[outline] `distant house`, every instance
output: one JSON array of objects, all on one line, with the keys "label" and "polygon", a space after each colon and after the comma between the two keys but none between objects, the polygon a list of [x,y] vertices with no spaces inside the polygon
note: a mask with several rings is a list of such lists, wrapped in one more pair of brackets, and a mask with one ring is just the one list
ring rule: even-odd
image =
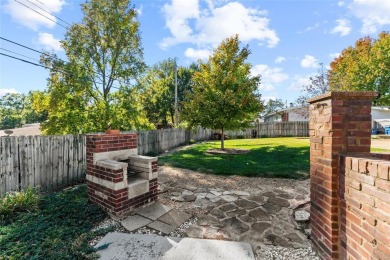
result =
[{"label": "distant house", "polygon": [[380,106],[382,107],[377,106],[373,106],[371,110],[372,120],[372,128],[374,133],[384,133],[384,128],[388,126],[390,126],[390,107]]},{"label": "distant house", "polygon": [[275,111],[264,116],[264,122],[278,122],[297,121],[309,121],[308,110],[308,108],[299,106],[300,107],[291,107],[293,106]]}]

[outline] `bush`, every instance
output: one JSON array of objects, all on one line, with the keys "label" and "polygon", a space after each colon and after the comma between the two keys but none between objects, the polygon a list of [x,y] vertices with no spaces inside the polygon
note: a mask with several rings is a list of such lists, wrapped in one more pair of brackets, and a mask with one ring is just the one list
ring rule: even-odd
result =
[{"label": "bush", "polygon": [[190,139],[189,144],[195,144],[196,142],[194,139]]},{"label": "bush", "polygon": [[6,219],[12,216],[22,212],[27,212],[39,209],[38,206],[41,197],[40,193],[35,189],[30,187],[25,190],[20,192],[10,192],[6,194],[3,198],[0,198],[0,220]]},{"label": "bush", "polygon": [[150,151],[146,153],[145,156],[155,157],[158,156],[158,153],[154,151]]},{"label": "bush", "polygon": [[244,135],[237,135],[236,139],[244,139],[245,138]]}]

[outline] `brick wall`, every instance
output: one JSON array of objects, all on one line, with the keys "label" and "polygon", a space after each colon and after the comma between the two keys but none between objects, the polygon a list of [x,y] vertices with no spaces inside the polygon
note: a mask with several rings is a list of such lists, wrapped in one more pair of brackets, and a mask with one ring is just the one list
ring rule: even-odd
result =
[{"label": "brick wall", "polygon": [[310,133],[310,167],[311,189],[311,212],[312,240],[313,246],[322,259],[341,259],[342,246],[341,237],[341,219],[344,217],[341,211],[341,205],[340,194],[343,188],[339,183],[342,170],[340,163],[340,155],[345,154],[358,153],[362,155],[369,155],[370,149],[371,139],[371,99],[377,94],[374,92],[331,92],[309,100],[310,106],[309,112],[310,114],[309,129]]},{"label": "brick wall", "polygon": [[[155,179],[147,180],[145,192],[139,195],[130,196],[128,187],[129,185],[127,178],[127,171],[128,163],[119,162],[137,154],[137,134],[133,133],[131,134],[120,134],[116,135],[100,134],[86,135],[87,173],[86,175],[88,188],[88,194],[90,201],[97,204],[110,213],[116,215],[121,215],[134,208],[144,205],[157,199],[157,175],[155,175]],[[150,167],[157,170],[157,162]]]},{"label": "brick wall", "polygon": [[[340,228],[341,234],[341,259],[390,259],[390,183],[389,179],[390,169],[390,161],[373,158],[365,158],[346,156],[342,156],[341,161],[342,169],[340,177],[340,200],[341,224]],[[390,154],[382,157],[390,158]]]}]

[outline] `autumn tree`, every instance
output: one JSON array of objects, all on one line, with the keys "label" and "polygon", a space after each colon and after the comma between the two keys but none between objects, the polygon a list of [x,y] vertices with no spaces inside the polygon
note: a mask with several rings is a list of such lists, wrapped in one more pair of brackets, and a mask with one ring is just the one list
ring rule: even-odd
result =
[{"label": "autumn tree", "polygon": [[360,39],[356,41],[355,46],[351,46],[343,50],[340,56],[334,59],[330,65],[331,69],[329,71],[329,82],[331,90],[346,91],[377,91],[379,95],[373,101],[375,105],[390,105],[390,34],[387,32],[383,32],[379,34],[378,39],[373,39],[368,36]]},{"label": "autumn tree", "polygon": [[309,109],[307,101],[308,99],[324,94],[329,91],[328,75],[325,73],[324,68],[322,63],[320,63],[320,68],[316,75],[309,77],[309,84],[302,86],[302,94],[296,99],[295,103],[298,107],[294,111],[303,117],[308,118],[309,116]]},{"label": "autumn tree", "polygon": [[[148,119],[156,125],[160,125],[164,128],[168,127],[169,124],[176,124],[175,119],[175,69],[176,63],[174,59],[168,59],[154,65],[148,69],[144,76],[140,79],[142,105],[146,112]],[[179,115],[182,110],[182,102],[186,99],[186,94],[192,91],[192,78],[193,74],[198,68],[196,64],[192,64],[188,67],[178,66],[177,71],[178,107]]]},{"label": "autumn tree", "polygon": [[188,95],[188,101],[184,102],[183,116],[191,126],[201,126],[209,128],[221,130],[221,149],[224,149],[224,130],[233,130],[246,128],[262,109],[261,96],[258,92],[258,87],[260,83],[260,76],[251,76],[251,64],[246,62],[250,52],[248,46],[240,48],[238,34],[223,41],[214,51],[206,62],[199,61],[200,65],[200,70],[194,73],[193,80],[193,92]]},{"label": "autumn tree", "polygon": [[144,128],[150,126],[145,117],[138,99],[137,90],[134,86],[137,78],[144,69],[143,54],[136,9],[130,4],[130,0],[93,0],[81,5],[84,16],[82,22],[74,24],[68,28],[65,37],[61,44],[69,61],[64,62],[51,55],[45,54],[41,56],[42,62],[47,66],[51,67],[46,104],[49,115],[48,121],[43,127],[46,133],[52,134],[59,133],[69,133],[101,131],[111,128],[126,130],[137,128]]}]

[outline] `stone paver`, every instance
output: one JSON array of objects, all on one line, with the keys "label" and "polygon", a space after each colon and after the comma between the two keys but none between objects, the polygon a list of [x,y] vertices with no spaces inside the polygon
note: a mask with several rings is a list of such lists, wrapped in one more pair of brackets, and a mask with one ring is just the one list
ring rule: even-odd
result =
[{"label": "stone paver", "polygon": [[187,238],[164,237],[152,235],[130,234],[114,232],[106,235],[95,247],[96,248],[101,260],[109,260],[113,259],[120,260],[134,259],[141,260],[220,260],[222,259],[227,260],[255,260],[252,248],[249,243],[227,241]]},{"label": "stone paver", "polygon": [[125,229],[129,231],[133,231],[147,225],[153,221],[151,220],[146,218],[138,215],[134,215],[128,217],[123,220],[121,220],[121,223]]},{"label": "stone paver", "polygon": [[[245,190],[227,190],[211,187],[196,187],[192,185],[170,182],[163,185],[168,192],[159,195],[170,200],[175,200],[174,205],[183,205],[187,212],[202,212],[197,216],[198,220],[195,224],[184,230],[185,235],[193,238],[235,240],[250,242],[254,247],[270,245],[294,248],[309,247],[309,242],[307,238],[310,234],[309,225],[310,216],[308,212],[310,205],[306,203],[309,201],[308,192],[304,187],[284,186],[276,189],[271,185]],[[129,220],[123,222],[129,230],[135,230],[143,225],[166,234],[170,233],[179,227],[192,216],[179,209],[172,209],[156,202],[151,208],[144,208],[135,213],[140,215],[131,216],[135,222]],[[302,205],[306,205],[303,209]]]},{"label": "stone paver", "polygon": [[237,206],[238,206],[245,209],[252,209],[259,206],[258,205],[256,202],[255,202],[243,199],[241,199],[234,202]]},{"label": "stone paver", "polygon": [[221,198],[227,202],[233,202],[237,200],[238,198],[236,196],[228,195],[224,195],[219,197]]},{"label": "stone paver", "polygon": [[159,202],[156,202],[144,208],[142,208],[136,211],[136,214],[140,215],[147,218],[154,220],[156,220],[160,217],[168,212],[172,209],[172,207],[165,205]]},{"label": "stone paver", "polygon": [[175,227],[177,228],[178,227],[190,218],[192,216],[184,212],[180,211],[176,209],[173,209],[158,219],[158,220]]},{"label": "stone paver", "polygon": [[295,220],[298,222],[306,222],[310,220],[310,213],[304,210],[299,210],[295,212]]},{"label": "stone paver", "polygon": [[167,235],[168,234],[175,230],[175,227],[174,227],[170,225],[157,220],[148,225],[148,227],[149,227],[156,230],[161,232]]}]

